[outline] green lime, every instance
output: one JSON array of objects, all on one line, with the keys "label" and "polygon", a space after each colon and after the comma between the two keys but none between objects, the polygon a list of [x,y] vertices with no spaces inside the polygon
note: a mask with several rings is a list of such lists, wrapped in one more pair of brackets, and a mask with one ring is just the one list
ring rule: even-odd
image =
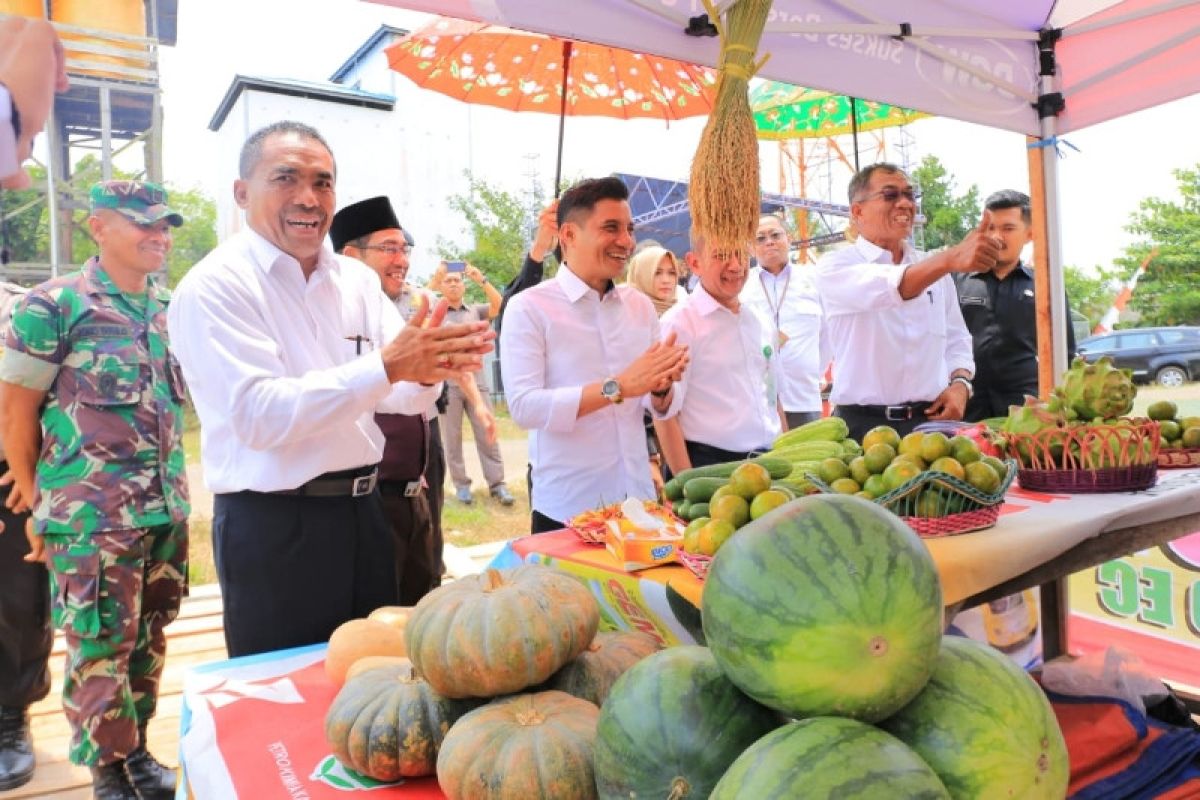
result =
[{"label": "green lime", "polygon": [[965,436],[957,435],[949,440],[951,450],[950,455],[961,464],[966,464],[981,460],[982,455],[978,445],[975,441]]},{"label": "green lime", "polygon": [[900,459],[887,467],[883,473],[883,481],[888,491],[894,491],[919,475],[921,471],[908,460]]},{"label": "green lime", "polygon": [[857,482],[851,478],[842,478],[835,481],[831,484],[831,488],[837,493],[846,494],[855,494],[863,488]]},{"label": "green lime", "polygon": [[895,451],[900,445],[901,439],[898,433],[891,426],[881,425],[873,428],[864,435],[861,444],[864,451],[876,444],[887,444]]},{"label": "green lime", "polygon": [[941,472],[952,476],[960,480],[965,480],[965,470],[963,465],[958,461],[951,457],[942,457],[933,462],[930,466],[931,471]]},{"label": "green lime", "polygon": [[821,480],[830,485],[835,481],[842,478],[850,477],[850,469],[848,465],[839,458],[831,457],[821,461],[817,469],[817,473]]},{"label": "green lime", "polygon": [[849,465],[849,473],[852,478],[861,485],[865,483],[868,478],[872,473],[868,467],[864,455],[853,458]]},{"label": "green lime", "polygon": [[750,504],[750,520],[755,520],[788,502],[792,499],[783,491],[778,489],[768,489],[755,497]]},{"label": "green lime", "polygon": [[996,471],[986,463],[982,461],[966,465],[966,479],[969,484],[985,494],[994,494],[1000,486],[1000,478]]},{"label": "green lime", "polygon": [[940,458],[949,456],[951,451],[948,437],[938,431],[924,434],[921,444],[920,455],[924,461],[931,464]]},{"label": "green lime", "polygon": [[762,492],[770,488],[771,480],[770,474],[762,465],[751,462],[747,462],[738,466],[730,476],[730,484],[736,494],[749,501]]},{"label": "green lime", "polygon": [[879,474],[883,472],[896,456],[896,452],[891,445],[884,443],[876,443],[866,448],[863,458],[864,458],[868,469],[872,474]]},{"label": "green lime", "polygon": [[710,515],[714,521],[721,520],[729,522],[736,529],[746,524],[750,519],[750,507],[748,501],[743,497],[733,494],[728,494],[710,503],[709,508]]}]

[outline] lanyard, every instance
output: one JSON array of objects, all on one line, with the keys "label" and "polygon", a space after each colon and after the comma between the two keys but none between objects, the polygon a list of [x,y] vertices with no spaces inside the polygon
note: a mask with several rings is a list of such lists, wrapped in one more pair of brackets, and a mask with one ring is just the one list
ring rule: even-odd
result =
[{"label": "lanyard", "polygon": [[763,274],[766,270],[765,269],[759,274],[760,284],[762,287],[764,296],[768,305],[771,310],[776,331],[779,332],[781,310],[790,284],[791,272],[790,268],[785,279],[783,288],[781,292],[777,293],[774,302],[767,290],[766,284]]}]

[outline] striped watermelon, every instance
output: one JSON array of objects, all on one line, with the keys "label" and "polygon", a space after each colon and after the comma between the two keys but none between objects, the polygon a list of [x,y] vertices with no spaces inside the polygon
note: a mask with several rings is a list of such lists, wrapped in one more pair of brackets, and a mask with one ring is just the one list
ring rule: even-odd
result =
[{"label": "striped watermelon", "polygon": [[846,800],[884,798],[911,800],[945,800],[951,797],[936,774],[919,756],[897,739],[872,726],[851,719],[836,717],[815,717],[789,724],[765,736],[739,756],[718,783],[709,800],[744,800],[748,798],[780,800],[801,797],[811,800]]},{"label": "striped watermelon", "polygon": [[1010,659],[986,645],[965,638],[945,636],[933,675],[925,689],[906,707],[879,725],[907,743],[931,765],[955,798],[1016,798],[1037,800],[1065,797],[1069,779],[1069,761],[1063,737],[1047,698],[1033,680]]},{"label": "striped watermelon", "polygon": [[914,532],[889,511],[863,499],[842,495],[815,495],[793,501],[740,529],[718,552],[710,566],[702,598],[702,620],[707,643],[725,674],[751,698],[794,717],[837,715],[873,722],[889,716],[916,696],[931,675],[941,639],[942,595],[936,570],[927,549]]},{"label": "striped watermelon", "polygon": [[602,800],[707,798],[724,771],[745,749],[781,723],[779,716],[745,696],[722,674],[707,647],[679,646],[660,651],[639,661],[616,681],[601,710],[594,752],[596,786]]}]

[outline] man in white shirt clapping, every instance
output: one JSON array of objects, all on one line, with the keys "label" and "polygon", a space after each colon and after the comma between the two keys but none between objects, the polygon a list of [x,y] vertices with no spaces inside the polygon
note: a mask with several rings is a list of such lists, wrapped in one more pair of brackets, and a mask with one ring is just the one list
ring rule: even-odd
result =
[{"label": "man in white shirt clapping", "polygon": [[664,420],[654,423],[665,458],[674,475],[685,469],[740,459],[753,452],[767,450],[780,431],[782,415],[775,392],[778,376],[772,338],[756,314],[738,299],[747,281],[747,253],[717,251],[693,230],[688,265],[700,281],[686,300],[673,306],[663,317],[663,329],[689,348],[691,363],[674,391],[680,396]]},{"label": "man in white shirt clapping", "polygon": [[832,400],[856,439],[876,425],[890,425],[903,436],[925,420],[961,420],[972,390],[973,362],[971,336],[963,321],[950,273],[987,271],[995,264],[1000,247],[988,233],[989,215],[957,245],[930,255],[916,250],[909,240],[918,211],[918,198],[907,176],[895,165],[880,162],[858,171],[849,184],[851,219],[859,234],[851,245],[823,256],[817,264],[817,286],[825,311],[834,365]]},{"label": "man in white shirt clapping", "polygon": [[168,313],[171,340],[199,414],[205,481],[214,494],[213,550],[223,597],[225,638],[229,655],[237,656],[324,641],[343,622],[399,601],[394,546],[376,483],[385,439],[373,418],[376,411],[417,415],[434,403],[444,379],[479,369],[493,337],[485,322],[428,328],[405,325],[374,271],[356,259],[334,254],[325,241],[334,213],[336,168],[331,151],[316,129],[286,120],[254,132],[243,146],[233,196],[246,215],[246,228],[215,249],[191,270],[177,288]]},{"label": "man in white shirt clapping", "polygon": [[644,409],[660,415],[672,408],[675,384],[687,363],[687,350],[668,337],[660,342],[658,320],[652,304],[635,286],[614,286],[635,247],[627,187],[616,177],[585,180],[563,193],[557,209],[558,233],[564,260],[555,277],[512,298],[507,308],[499,346],[503,381],[512,420],[530,432],[532,533],[556,530],[577,513],[630,497],[652,499],[655,495],[643,422]]}]

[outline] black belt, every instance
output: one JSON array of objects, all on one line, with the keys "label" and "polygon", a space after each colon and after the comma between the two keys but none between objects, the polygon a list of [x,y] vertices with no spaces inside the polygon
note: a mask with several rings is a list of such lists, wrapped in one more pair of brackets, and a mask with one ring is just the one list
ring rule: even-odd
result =
[{"label": "black belt", "polygon": [[294,489],[269,492],[271,494],[316,497],[361,497],[369,494],[376,489],[378,477],[378,468],[373,466],[350,470],[324,473]]},{"label": "black belt", "polygon": [[917,418],[927,409],[931,406],[931,402],[921,402],[893,405],[866,405],[838,404],[837,408],[857,415],[878,417],[891,421],[905,421]]},{"label": "black belt", "polygon": [[377,484],[381,492],[390,494],[395,493],[407,498],[411,498],[419,495],[423,487],[422,478],[411,481],[391,480],[379,480]]}]

